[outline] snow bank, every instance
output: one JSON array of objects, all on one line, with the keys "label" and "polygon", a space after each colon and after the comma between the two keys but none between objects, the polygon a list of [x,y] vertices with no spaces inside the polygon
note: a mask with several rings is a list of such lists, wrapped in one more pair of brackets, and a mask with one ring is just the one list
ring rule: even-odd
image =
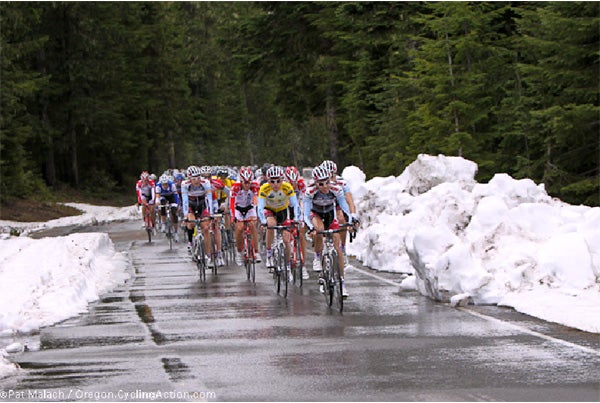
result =
[{"label": "snow bank", "polygon": [[97,206],[79,203],[64,203],[64,205],[75,208],[83,212],[83,215],[64,217],[44,222],[33,222],[27,223],[12,221],[0,220],[0,233],[8,233],[12,230],[15,230],[22,235],[26,235],[34,231],[50,228],[74,225],[96,225],[115,221],[139,219],[140,213],[135,205],[119,208],[107,206]]},{"label": "snow bank", "polygon": [[123,254],[116,252],[108,235],[104,233],[82,233],[62,237],[48,238],[37,240],[25,237],[13,237],[0,239],[0,308],[0,333],[31,332],[43,326],[52,324],[86,311],[88,303],[126,280],[129,276],[126,271],[129,263]]},{"label": "snow bank", "polygon": [[[414,283],[415,288],[424,295],[440,301],[463,300],[467,298],[475,304],[495,304],[509,306],[528,314],[591,332],[600,332],[600,208],[568,205],[549,196],[542,185],[537,185],[529,179],[516,180],[505,174],[497,174],[486,185],[474,181],[477,165],[460,157],[420,155],[399,177],[366,179],[357,167],[347,167],[341,174],[350,184],[363,227],[354,242],[347,247],[349,252],[371,267],[381,270],[414,274],[405,281]],[[579,306],[581,314],[573,314],[566,306]]]}]

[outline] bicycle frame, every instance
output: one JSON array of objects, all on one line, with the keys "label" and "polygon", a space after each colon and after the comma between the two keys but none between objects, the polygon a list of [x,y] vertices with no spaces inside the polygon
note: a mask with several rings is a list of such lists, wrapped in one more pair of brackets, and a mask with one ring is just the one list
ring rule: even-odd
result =
[{"label": "bicycle frame", "polygon": [[151,208],[154,206],[147,203],[146,203],[141,206],[142,207],[144,211],[143,216],[145,227],[145,229],[147,233],[148,238],[148,242],[151,243],[152,236],[154,231],[154,221],[152,216],[152,212]]},{"label": "bicycle frame", "polygon": [[293,277],[294,284],[298,283],[301,288],[303,284],[302,272],[304,263],[304,255],[302,251],[300,237],[300,224],[297,222],[293,222],[289,229],[290,237],[290,252],[289,259]]},{"label": "bicycle frame", "polygon": [[256,225],[254,221],[244,221],[244,227],[242,232],[243,240],[243,252],[245,267],[246,267],[247,279],[253,283],[255,283],[255,254],[252,236],[252,226]]},{"label": "bicycle frame", "polygon": [[196,262],[199,273],[200,281],[204,283],[206,280],[206,272],[207,264],[205,256],[204,242],[204,237],[202,233],[201,220],[191,220],[185,219],[184,222],[191,222],[195,223],[194,233],[193,237],[191,253],[192,253],[192,260]]},{"label": "bicycle frame", "polygon": [[283,230],[289,230],[290,226],[277,225],[275,226],[267,226],[267,229],[276,230],[271,249],[273,254],[273,258],[275,262],[275,269],[273,272],[274,283],[278,294],[280,294],[285,298],[287,297],[288,285],[288,275],[289,277],[287,262],[288,264],[288,259],[286,256],[286,250],[283,238]]}]

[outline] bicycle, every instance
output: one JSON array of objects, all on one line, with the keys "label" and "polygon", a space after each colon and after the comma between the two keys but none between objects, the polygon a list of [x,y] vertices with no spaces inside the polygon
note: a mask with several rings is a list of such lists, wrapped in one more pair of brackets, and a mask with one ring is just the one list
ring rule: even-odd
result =
[{"label": "bicycle", "polygon": [[154,234],[154,222],[152,218],[151,210],[150,209],[154,207],[148,204],[146,202],[143,206],[144,211],[143,220],[144,218],[145,229],[147,233],[148,238],[148,242],[151,243],[153,232]]},{"label": "bicycle", "polygon": [[[229,263],[233,261],[235,257],[235,240],[233,236],[232,229],[227,230],[225,227],[225,220],[221,220],[219,226],[221,237],[221,250],[222,256],[224,260],[225,266],[229,266]],[[230,212],[226,212],[221,215],[225,216],[230,215]]]},{"label": "bicycle", "polygon": [[288,260],[286,257],[285,248],[285,244],[283,240],[283,230],[289,230],[293,225],[277,225],[275,226],[267,226],[266,229],[272,229],[276,231],[272,246],[273,259],[275,263],[273,274],[274,284],[278,294],[282,295],[285,299],[287,297],[289,273],[288,266]]},{"label": "bicycle", "polygon": [[291,236],[290,241],[290,259],[289,257],[291,271],[293,276],[293,282],[294,284],[298,283],[301,288],[303,284],[303,277],[304,255],[301,247],[300,238],[300,223],[296,222],[293,222],[289,230]]},{"label": "bicycle", "polygon": [[210,245],[210,253],[209,255],[211,264],[211,269],[214,275],[216,275],[218,271],[218,252],[216,244],[216,233],[217,229],[215,225],[215,220],[223,216],[222,214],[214,214],[210,216],[202,219],[201,221],[210,220],[209,227]]},{"label": "bicycle", "polygon": [[194,232],[192,240],[192,246],[190,252],[192,255],[192,260],[196,263],[199,273],[200,281],[204,283],[206,280],[206,274],[207,264],[205,252],[204,242],[204,238],[200,223],[204,220],[194,220],[184,219],[183,222],[190,222],[195,224]]},{"label": "bicycle", "polygon": [[243,255],[245,268],[246,270],[247,280],[255,284],[255,253],[252,236],[252,226],[257,224],[253,221],[244,221],[244,228],[242,233],[243,239]]},{"label": "bicycle", "polygon": [[319,282],[323,287],[326,302],[329,307],[332,307],[334,296],[340,313],[343,311],[343,305],[344,299],[342,292],[342,282],[341,271],[339,263],[339,257],[334,245],[334,234],[341,232],[347,227],[354,227],[353,224],[341,224],[338,229],[333,229],[318,231],[315,233],[323,235],[323,249],[321,259],[323,269],[319,278]]},{"label": "bicycle", "polygon": [[171,210],[176,207],[179,206],[175,203],[174,203],[170,205],[169,211],[166,212],[166,231],[165,235],[169,241],[169,249],[172,250],[173,243],[174,239],[174,225],[173,220],[171,214]]}]

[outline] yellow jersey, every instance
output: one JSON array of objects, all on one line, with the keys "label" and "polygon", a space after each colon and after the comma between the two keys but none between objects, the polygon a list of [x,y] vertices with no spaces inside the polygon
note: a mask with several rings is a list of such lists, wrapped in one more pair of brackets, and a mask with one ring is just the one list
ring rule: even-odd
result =
[{"label": "yellow jersey", "polygon": [[258,198],[265,200],[265,208],[277,212],[285,210],[289,205],[289,198],[296,195],[295,194],[293,187],[289,182],[282,182],[278,190],[276,191],[272,189],[271,184],[267,182],[260,187]]}]

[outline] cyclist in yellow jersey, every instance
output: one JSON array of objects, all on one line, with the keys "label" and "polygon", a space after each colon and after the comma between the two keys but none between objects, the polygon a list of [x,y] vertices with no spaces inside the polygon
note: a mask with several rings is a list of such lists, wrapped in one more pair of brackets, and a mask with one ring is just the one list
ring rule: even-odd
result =
[{"label": "cyclist in yellow jersey", "polygon": [[[294,217],[300,217],[300,210],[297,197],[291,184],[284,181],[284,171],[282,167],[278,166],[273,166],[267,170],[266,174],[268,181],[260,187],[259,193],[257,210],[260,221],[262,225],[272,226],[277,225],[284,225],[289,218],[288,206],[292,206],[294,210]],[[267,230],[266,237],[266,243],[267,267],[274,267],[271,246],[273,242],[274,236],[273,230]],[[289,233],[284,231],[283,235],[286,251],[286,256],[289,256]]]},{"label": "cyclist in yellow jersey", "polygon": [[[217,202],[217,211],[221,213],[228,212],[229,202],[229,198],[231,193],[231,189],[234,181],[228,177],[230,172],[224,167],[218,167],[212,172],[216,172],[212,179],[215,179],[224,186],[216,186],[214,195]],[[226,215],[224,219],[225,227],[228,231],[231,226],[231,220],[230,216]]]}]

